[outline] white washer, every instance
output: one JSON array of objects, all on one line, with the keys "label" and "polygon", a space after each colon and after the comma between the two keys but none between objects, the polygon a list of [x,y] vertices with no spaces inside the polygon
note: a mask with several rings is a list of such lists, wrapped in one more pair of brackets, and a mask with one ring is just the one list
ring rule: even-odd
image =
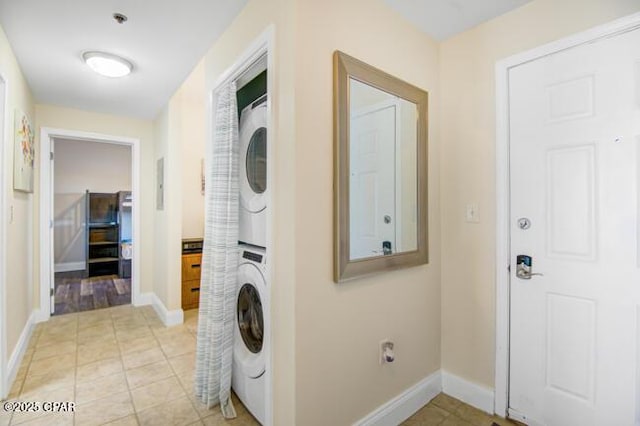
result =
[{"label": "white washer", "polygon": [[240,242],[266,248],[266,206],[267,172],[267,97],[266,94],[245,108],[241,112],[239,129],[240,151],[239,171],[240,177],[240,199],[239,238]]},{"label": "white washer", "polygon": [[234,339],[232,385],[235,392],[244,405],[259,422],[264,424],[265,416],[265,373],[266,367],[265,356],[267,349],[264,345],[265,330],[269,327],[268,319],[264,314],[262,305],[268,302],[267,282],[265,278],[266,274],[266,263],[265,250],[255,247],[240,245],[240,256],[238,270],[238,286],[236,296],[237,305],[234,326]]}]

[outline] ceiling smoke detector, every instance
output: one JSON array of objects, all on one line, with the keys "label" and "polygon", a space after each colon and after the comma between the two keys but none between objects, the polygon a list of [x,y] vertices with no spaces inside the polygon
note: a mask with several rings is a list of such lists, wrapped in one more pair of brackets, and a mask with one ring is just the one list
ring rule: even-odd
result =
[{"label": "ceiling smoke detector", "polygon": [[92,51],[90,52],[85,52],[82,56],[87,65],[95,72],[101,75],[114,78],[127,76],[131,72],[133,65],[128,61],[118,56],[103,52]]},{"label": "ceiling smoke detector", "polygon": [[123,15],[125,14],[118,13],[114,13],[113,16],[114,19],[117,23],[122,24],[128,20],[127,16]]}]

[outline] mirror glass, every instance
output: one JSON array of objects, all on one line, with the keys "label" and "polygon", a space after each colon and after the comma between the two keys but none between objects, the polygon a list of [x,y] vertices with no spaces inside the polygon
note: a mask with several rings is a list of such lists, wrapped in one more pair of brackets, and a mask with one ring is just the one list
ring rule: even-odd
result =
[{"label": "mirror glass", "polygon": [[334,57],[334,281],[340,282],[375,273],[424,264],[428,262],[427,214],[428,208],[427,185],[428,168],[427,157],[427,119],[428,93],[423,90],[341,52],[335,51]]},{"label": "mirror glass", "polygon": [[350,260],[359,259],[417,250],[417,104],[349,77],[350,108],[349,184]]}]

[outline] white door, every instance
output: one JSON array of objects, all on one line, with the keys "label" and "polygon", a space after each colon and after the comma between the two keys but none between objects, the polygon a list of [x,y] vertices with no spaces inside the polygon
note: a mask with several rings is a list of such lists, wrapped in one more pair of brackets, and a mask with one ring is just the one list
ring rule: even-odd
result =
[{"label": "white door", "polygon": [[[640,320],[640,256],[638,198],[640,191],[638,168],[640,158],[640,31],[635,31],[577,47],[510,69],[511,273],[509,414],[531,425],[581,426],[594,425],[628,426],[638,424],[638,336]],[[543,273],[527,279],[517,277],[517,255],[531,255],[533,273]]]},{"label": "white door", "polygon": [[395,181],[396,107],[395,103],[352,115],[350,141],[350,213],[351,217],[350,259],[366,258],[383,254],[383,242],[390,242],[391,250],[395,251]]}]

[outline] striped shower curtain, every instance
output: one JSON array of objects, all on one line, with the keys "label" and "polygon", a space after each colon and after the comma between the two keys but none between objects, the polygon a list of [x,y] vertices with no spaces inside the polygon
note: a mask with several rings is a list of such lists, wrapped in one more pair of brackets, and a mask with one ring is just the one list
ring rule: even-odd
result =
[{"label": "striped shower curtain", "polygon": [[205,211],[205,233],[202,263],[195,377],[195,393],[198,398],[209,407],[219,403],[224,417],[229,418],[237,417],[230,397],[233,351],[234,322],[237,284],[238,246],[239,187],[238,166],[238,121],[235,83],[230,83],[219,91],[216,106],[216,114],[214,139],[212,148],[211,165],[206,172]]}]

